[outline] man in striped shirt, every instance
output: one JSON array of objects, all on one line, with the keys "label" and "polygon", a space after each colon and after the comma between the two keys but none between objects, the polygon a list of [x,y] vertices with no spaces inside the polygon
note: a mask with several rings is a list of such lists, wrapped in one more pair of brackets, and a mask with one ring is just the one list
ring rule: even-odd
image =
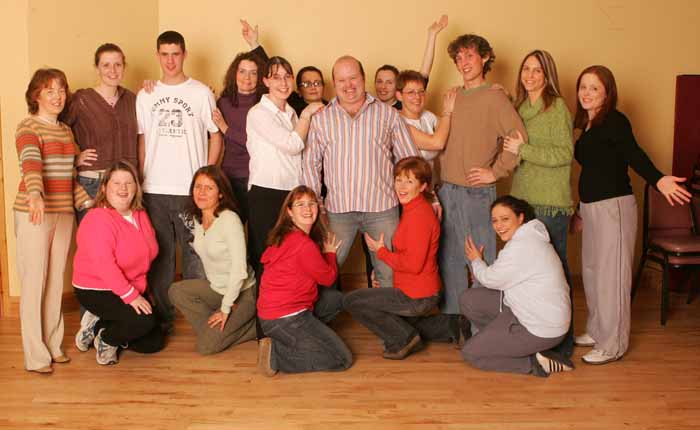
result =
[{"label": "man in striped shirt", "polygon": [[[330,227],[342,244],[336,253],[339,266],[345,261],[358,231],[369,233],[375,240],[383,236],[385,246],[390,250],[393,235],[399,220],[398,201],[393,190],[393,164],[403,158],[419,155],[406,126],[395,109],[381,102],[365,92],[365,75],[361,63],[353,57],[343,56],[336,61],[331,72],[336,96],[324,109],[313,116],[303,157],[302,182],[321,195],[321,169],[328,192],[324,204],[330,223]],[[370,253],[377,280],[382,287],[392,287],[392,270],[378,259],[374,253]]]}]

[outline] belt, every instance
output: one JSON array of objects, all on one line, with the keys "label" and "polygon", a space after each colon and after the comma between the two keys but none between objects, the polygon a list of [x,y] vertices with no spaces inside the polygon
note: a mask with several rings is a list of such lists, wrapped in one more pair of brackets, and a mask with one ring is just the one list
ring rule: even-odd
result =
[{"label": "belt", "polygon": [[104,170],[94,170],[80,171],[77,175],[85,178],[96,179],[100,180],[104,175],[106,171],[106,170],[102,169]]}]

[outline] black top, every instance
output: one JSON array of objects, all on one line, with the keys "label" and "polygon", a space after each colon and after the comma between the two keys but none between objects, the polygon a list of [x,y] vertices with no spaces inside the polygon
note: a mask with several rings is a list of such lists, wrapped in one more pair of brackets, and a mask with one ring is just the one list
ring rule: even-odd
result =
[{"label": "black top", "polygon": [[574,154],[575,158],[582,167],[579,182],[579,194],[582,202],[589,203],[632,194],[632,190],[628,173],[628,166],[630,166],[651,185],[655,186],[657,181],[664,175],[654,165],[643,150],[638,145],[634,137],[630,123],[626,116],[617,110],[609,112],[603,123],[583,132],[576,143]]},{"label": "black top", "polygon": [[[287,103],[294,109],[298,116],[301,116],[301,112],[309,105],[301,96],[298,92],[293,91],[287,100]],[[324,105],[328,105],[328,100],[322,99],[321,101]]]}]

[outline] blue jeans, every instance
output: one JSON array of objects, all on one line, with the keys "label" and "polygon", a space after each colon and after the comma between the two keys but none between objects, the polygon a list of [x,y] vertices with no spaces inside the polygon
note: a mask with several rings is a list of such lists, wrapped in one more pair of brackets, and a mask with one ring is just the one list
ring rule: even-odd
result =
[{"label": "blue jeans", "polygon": [[411,298],[396,288],[366,289],[362,288],[351,292],[345,295],[343,302],[344,309],[350,313],[354,319],[369,329],[384,342],[385,351],[396,352],[405,347],[418,333],[423,341],[448,341],[459,338],[459,332],[453,333],[449,318],[444,315],[435,315],[427,316],[437,305],[440,299],[439,295],[416,299]]},{"label": "blue jeans", "polygon": [[319,287],[319,298],[315,305],[313,312],[307,310],[299,314],[273,320],[260,319],[261,325],[265,335],[272,338],[271,365],[273,369],[288,373],[298,373],[316,371],[332,370],[336,371],[348,369],[352,364],[352,354],[341,338],[323,322],[331,320],[340,310],[342,302],[342,295],[339,291],[329,288]]},{"label": "blue jeans", "polygon": [[[443,209],[442,228],[440,241],[439,262],[444,288],[445,299],[440,310],[445,314],[460,314],[459,298],[468,289],[468,276],[467,269],[470,263],[466,258],[464,250],[464,244],[467,236],[471,236],[477,246],[484,245],[484,259],[487,264],[491,264],[495,260],[496,252],[496,237],[491,225],[490,206],[496,198],[496,186],[492,185],[483,188],[465,187],[444,182],[437,193]],[[475,280],[471,288],[482,287]]]},{"label": "blue jeans", "polygon": [[[388,210],[379,212],[356,212],[336,213],[328,212],[330,228],[337,238],[343,242],[337,252],[337,264],[341,267],[348,255],[357,233],[367,233],[375,239],[379,238],[382,233],[384,234],[384,244],[388,250],[392,250],[392,239],[399,222],[398,206]],[[375,276],[381,287],[393,287],[393,273],[390,267],[379,260],[374,252],[370,252],[371,261],[375,271]]]},{"label": "blue jeans", "polygon": [[[538,219],[544,223],[550,236],[550,240],[554,248],[562,263],[565,276],[570,288],[570,297],[573,308],[573,289],[567,257],[567,250],[568,228],[570,219],[569,215],[560,214],[555,216],[538,216]],[[573,342],[574,338],[573,311],[569,330],[564,339],[554,350],[559,352],[567,358],[572,356],[574,346]]]},{"label": "blue jeans", "polygon": [[153,296],[155,304],[154,312],[160,318],[161,322],[170,323],[175,320],[175,310],[169,299],[168,291],[174,280],[176,267],[176,245],[180,245],[182,253],[182,263],[183,279],[207,279],[201,260],[190,244],[193,239],[192,231],[183,221],[182,217],[185,205],[189,199],[188,196],[153,194],[144,194],[143,202],[155,231],[159,249],[159,253],[151,265],[148,275],[148,284]]},{"label": "blue jeans", "polygon": [[[88,194],[94,200],[99,189],[100,179],[93,178],[89,178],[78,176],[77,180],[83,187]],[[88,209],[83,209],[81,210],[76,210],[76,220],[78,227],[84,217],[87,213]]]}]

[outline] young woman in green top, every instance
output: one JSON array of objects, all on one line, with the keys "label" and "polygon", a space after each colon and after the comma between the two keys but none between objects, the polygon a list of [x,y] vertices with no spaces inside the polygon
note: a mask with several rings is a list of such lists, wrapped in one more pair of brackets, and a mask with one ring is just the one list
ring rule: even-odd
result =
[{"label": "young woman in green top", "polygon": [[[515,106],[524,122],[528,136],[528,143],[524,142],[522,136],[504,138],[504,150],[517,154],[522,160],[513,176],[511,195],[527,201],[534,207],[537,217],[546,225],[553,245],[562,262],[567,280],[571,285],[567,256],[567,233],[570,216],[574,213],[570,184],[570,172],[573,155],[572,121],[568,110],[559,90],[558,76],[555,63],[551,55],[543,50],[534,50],[526,55],[521,64],[518,76]],[[562,354],[570,356],[573,350],[573,327],[559,348]]]}]

